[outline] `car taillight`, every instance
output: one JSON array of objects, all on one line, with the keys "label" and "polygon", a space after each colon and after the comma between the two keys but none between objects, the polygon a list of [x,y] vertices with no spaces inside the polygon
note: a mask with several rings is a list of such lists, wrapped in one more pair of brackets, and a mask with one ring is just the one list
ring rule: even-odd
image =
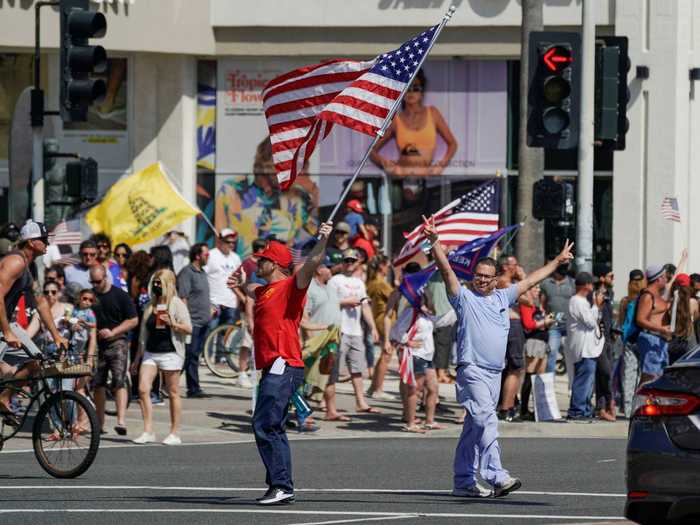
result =
[{"label": "car taillight", "polygon": [[691,414],[700,408],[700,398],[690,394],[642,388],[636,394],[633,401],[633,408],[632,412],[634,416],[640,416],[653,417],[675,415],[687,415]]}]

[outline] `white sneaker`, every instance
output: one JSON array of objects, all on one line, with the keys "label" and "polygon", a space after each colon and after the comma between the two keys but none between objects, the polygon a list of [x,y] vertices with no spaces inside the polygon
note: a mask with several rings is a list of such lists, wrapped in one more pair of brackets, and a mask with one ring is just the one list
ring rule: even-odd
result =
[{"label": "white sneaker", "polygon": [[458,497],[471,498],[487,498],[491,496],[492,492],[476,482],[473,486],[465,488],[454,488],[452,492],[452,496]]},{"label": "white sneaker", "polygon": [[245,372],[240,372],[238,378],[238,383],[239,387],[246,388],[252,388],[253,386],[251,381],[247,373]]},{"label": "white sneaker", "polygon": [[133,440],[133,443],[140,444],[152,443],[156,441],[156,437],[154,433],[148,433],[144,432],[137,438]]},{"label": "white sneaker", "polygon": [[180,437],[174,434],[169,434],[162,442],[163,444],[168,445],[178,445],[182,443],[182,441]]},{"label": "white sneaker", "polygon": [[382,391],[369,392],[368,390],[367,396],[375,400],[384,400],[389,401],[394,400],[397,398],[393,395]]}]

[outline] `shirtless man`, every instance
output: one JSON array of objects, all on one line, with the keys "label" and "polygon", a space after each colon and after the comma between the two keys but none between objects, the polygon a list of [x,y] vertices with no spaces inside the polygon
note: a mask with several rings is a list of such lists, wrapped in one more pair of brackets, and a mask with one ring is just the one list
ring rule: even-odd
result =
[{"label": "shirtless man", "polygon": [[[0,328],[2,335],[0,342],[0,371],[4,375],[14,374],[14,379],[24,379],[30,377],[39,367],[38,362],[30,360],[17,369],[12,361],[18,363],[26,360],[26,355],[21,349],[23,344],[17,334],[22,330],[16,323],[9,323],[19,300],[24,295],[29,304],[34,304],[33,281],[29,268],[30,263],[36,258],[46,253],[48,245],[48,235],[44,224],[29,219],[21,229],[18,249],[7,254],[0,262]],[[67,342],[57,331],[49,305],[45,297],[41,295],[36,298],[36,307],[42,321],[52,336],[57,345],[67,348]],[[0,414],[4,419],[6,424],[17,426],[20,422],[10,409],[10,399],[13,393],[13,389],[5,389],[0,394]]]},{"label": "shirtless man", "polygon": [[664,367],[668,365],[668,342],[673,334],[669,324],[665,324],[665,316],[671,304],[663,296],[667,281],[666,273],[661,265],[652,265],[647,268],[645,273],[648,285],[646,289],[639,296],[635,321],[641,331],[637,341],[641,372],[640,385],[662,375]]}]

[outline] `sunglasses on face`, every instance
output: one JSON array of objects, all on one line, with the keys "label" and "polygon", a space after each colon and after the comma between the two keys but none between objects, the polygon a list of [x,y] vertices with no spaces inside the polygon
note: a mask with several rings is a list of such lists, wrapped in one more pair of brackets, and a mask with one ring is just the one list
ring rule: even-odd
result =
[{"label": "sunglasses on face", "polygon": [[423,86],[419,84],[414,84],[410,86],[409,87],[407,91],[408,92],[423,92]]},{"label": "sunglasses on face", "polygon": [[98,285],[102,283],[103,281],[103,279],[99,280],[90,280],[89,282],[94,285]]},{"label": "sunglasses on face", "polygon": [[346,264],[351,264],[357,262],[357,259],[351,258],[346,258],[342,261]]},{"label": "sunglasses on face", "polygon": [[128,256],[129,255],[125,252],[117,252],[116,254],[115,252],[115,257],[122,258],[127,258]]},{"label": "sunglasses on face", "polygon": [[58,290],[52,289],[54,290],[50,289],[48,290],[44,290],[44,294],[47,295],[58,295]]},{"label": "sunglasses on face", "polygon": [[224,243],[231,245],[235,245],[237,243],[237,239],[232,239],[234,240],[225,240]]},{"label": "sunglasses on face", "polygon": [[94,302],[94,298],[89,296],[84,296],[86,297],[81,297],[80,300],[82,302],[92,303]]},{"label": "sunglasses on face", "polygon": [[81,252],[81,257],[88,258],[92,257],[96,257],[96,252]]}]

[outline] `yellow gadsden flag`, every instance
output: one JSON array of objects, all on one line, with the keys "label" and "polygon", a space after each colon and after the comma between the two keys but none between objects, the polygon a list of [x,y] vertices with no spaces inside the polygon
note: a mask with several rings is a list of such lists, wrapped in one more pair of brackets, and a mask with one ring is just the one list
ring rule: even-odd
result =
[{"label": "yellow gadsden flag", "polygon": [[110,236],[114,245],[123,242],[133,246],[159,237],[187,219],[198,214],[199,210],[186,201],[170,182],[161,163],[156,163],[141,171],[119,180],[107,193],[101,203],[88,212],[86,220],[93,232],[103,232]]}]

